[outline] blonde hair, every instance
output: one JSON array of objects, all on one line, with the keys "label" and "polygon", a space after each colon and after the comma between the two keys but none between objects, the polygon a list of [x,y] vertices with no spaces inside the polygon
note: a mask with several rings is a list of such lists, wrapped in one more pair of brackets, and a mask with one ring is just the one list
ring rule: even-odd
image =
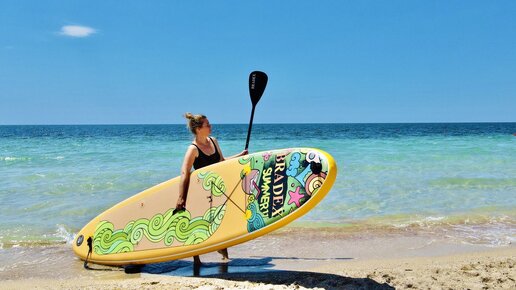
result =
[{"label": "blonde hair", "polygon": [[184,116],[187,120],[187,127],[195,136],[196,134],[196,130],[197,128],[201,128],[203,125],[204,120],[207,118],[205,115],[199,114],[194,115],[191,113],[188,112],[184,114]]}]

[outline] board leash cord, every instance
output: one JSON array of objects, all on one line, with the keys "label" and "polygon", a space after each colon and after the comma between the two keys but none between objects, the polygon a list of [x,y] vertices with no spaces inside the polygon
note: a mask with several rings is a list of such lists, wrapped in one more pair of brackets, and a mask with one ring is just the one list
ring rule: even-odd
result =
[{"label": "board leash cord", "polygon": [[87,240],[88,249],[88,253],[86,258],[84,262],[84,267],[86,270],[103,271],[115,271],[114,269],[106,268],[98,269],[100,268],[93,268],[89,266],[88,265],[89,259],[93,249],[92,242],[93,242],[92,237],[89,237]]},{"label": "board leash cord", "polygon": [[84,267],[85,269],[90,270],[90,267],[87,265],[88,263],[89,258],[92,252],[92,237],[89,237],[87,240],[88,249],[88,253],[85,261],[84,262]]}]

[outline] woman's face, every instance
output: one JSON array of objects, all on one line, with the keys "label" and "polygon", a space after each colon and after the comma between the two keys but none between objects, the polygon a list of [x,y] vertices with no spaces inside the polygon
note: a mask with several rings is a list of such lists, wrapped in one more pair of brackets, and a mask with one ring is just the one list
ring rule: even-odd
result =
[{"label": "woman's face", "polygon": [[211,124],[210,124],[208,119],[207,118],[203,120],[203,122],[202,127],[199,127],[198,132],[198,134],[202,134],[203,133],[207,135],[210,135],[211,133]]}]

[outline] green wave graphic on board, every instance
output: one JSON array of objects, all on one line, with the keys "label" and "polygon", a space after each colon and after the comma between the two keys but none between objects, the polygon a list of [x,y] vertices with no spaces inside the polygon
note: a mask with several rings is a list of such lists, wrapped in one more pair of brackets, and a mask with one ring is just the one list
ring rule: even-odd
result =
[{"label": "green wave graphic on board", "polygon": [[201,179],[203,179],[203,184],[202,184],[204,189],[211,192],[216,197],[220,196],[225,193],[226,189],[225,183],[224,182],[222,178],[218,174],[209,171],[204,173],[199,173],[198,176]]},{"label": "green wave graphic on board", "polygon": [[190,214],[187,210],[173,214],[174,209],[170,209],[163,214],[157,214],[150,219],[143,218],[131,221],[122,229],[115,230],[113,224],[108,221],[102,221],[98,224],[94,234],[93,243],[93,248],[95,253],[100,255],[129,252],[134,251],[134,247],[141,241],[143,237],[153,243],[162,243],[166,246],[171,246],[176,240],[182,245],[191,245],[198,244],[208,239],[217,230],[220,225],[225,212],[225,204],[208,209],[203,216],[196,217],[192,219]]}]

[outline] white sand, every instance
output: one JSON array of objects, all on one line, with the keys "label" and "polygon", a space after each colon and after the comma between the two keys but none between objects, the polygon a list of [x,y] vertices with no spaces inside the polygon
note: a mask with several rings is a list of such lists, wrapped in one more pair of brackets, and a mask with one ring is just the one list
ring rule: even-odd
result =
[{"label": "white sand", "polygon": [[[234,289],[296,289],[313,288],[336,289],[402,289],[406,288],[425,289],[516,289],[516,248],[512,245],[497,247],[464,244],[447,240],[436,240],[426,236],[404,234],[369,237],[354,237],[314,232],[310,237],[305,234],[301,240],[298,235],[286,231],[280,234],[273,234],[230,249],[231,262],[225,266],[217,262],[219,258],[216,254],[209,254],[202,257],[206,265],[200,269],[200,277],[185,277],[194,274],[190,259],[162,265],[145,266],[139,274],[125,274],[122,269],[116,268],[111,271],[87,271],[82,268],[82,262],[75,258],[68,246],[49,248],[20,249],[2,250],[1,256],[0,289]],[[314,243],[322,246],[314,249]],[[91,265],[98,268],[102,266]]]}]

